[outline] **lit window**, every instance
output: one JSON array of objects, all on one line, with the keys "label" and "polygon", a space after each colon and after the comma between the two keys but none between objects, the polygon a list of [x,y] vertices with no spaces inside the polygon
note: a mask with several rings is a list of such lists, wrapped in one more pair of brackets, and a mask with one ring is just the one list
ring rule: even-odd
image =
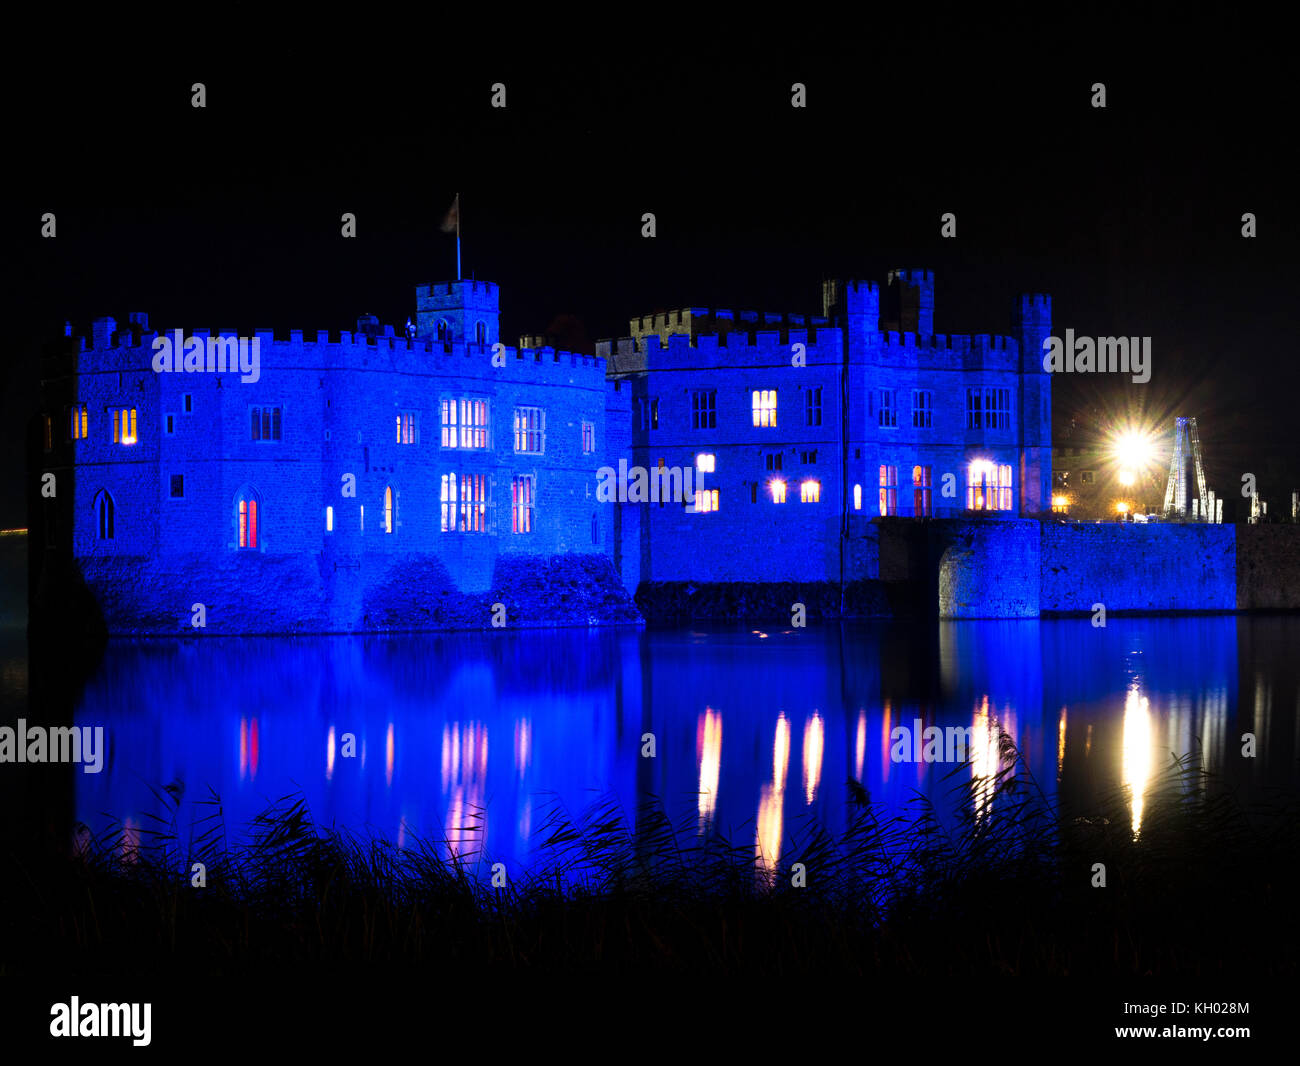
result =
[{"label": "lit window", "polygon": [[126,445],[133,445],[137,442],[136,429],[136,408],[128,409],[113,409],[113,420],[114,442]]},{"label": "lit window", "polygon": [[443,532],[486,532],[487,494],[486,476],[482,474],[460,474],[450,473],[442,476],[441,493],[441,528]]},{"label": "lit window", "polygon": [[386,486],[384,496],[384,509],[383,526],[385,533],[390,534],[394,533],[395,529],[395,494],[392,486]]},{"label": "lit window", "polygon": [[915,465],[913,469],[914,504],[914,516],[932,516],[932,466]]},{"label": "lit window", "polygon": [[1008,511],[1012,510],[1011,466],[1006,464],[995,464],[986,460],[975,460],[968,466],[968,492],[967,507],[971,510],[991,510]]},{"label": "lit window", "polygon": [[111,496],[106,490],[101,490],[97,495],[95,501],[95,509],[98,526],[98,537],[101,541],[114,539],[115,504]]},{"label": "lit window", "polygon": [[70,408],[70,439],[74,440],[85,439],[88,435],[88,416],[86,404],[80,404]]},{"label": "lit window", "polygon": [[446,398],[441,402],[441,442],[443,447],[474,449],[487,449],[488,404],[486,400],[463,398]]},{"label": "lit window", "polygon": [[417,413],[413,411],[402,411],[396,415],[396,443],[410,445],[418,443],[418,426]]},{"label": "lit window", "polygon": [[719,508],[719,489],[697,489],[694,494],[694,509],[696,513],[706,513],[717,512]]},{"label": "lit window", "polygon": [[362,533],[364,533],[364,506],[363,504],[359,506],[359,528]]},{"label": "lit window", "polygon": [[544,449],[544,411],[539,407],[517,407],[514,411],[513,429],[514,433],[514,450],[518,453],[541,453]]},{"label": "lit window", "polygon": [[594,453],[596,449],[595,442],[595,428],[594,423],[588,422],[582,422],[582,446],[584,454],[590,454]]},{"label": "lit window", "polygon": [[775,427],[777,423],[777,390],[753,390],[752,397],[753,425],[757,427]]},{"label": "lit window", "polygon": [[892,516],[897,515],[897,496],[898,470],[897,466],[879,465],[879,511],[882,516]]},{"label": "lit window", "polygon": [[238,533],[238,548],[243,549],[258,549],[260,541],[260,508],[257,494],[251,491],[241,492],[237,499]]},{"label": "lit window", "polygon": [[512,533],[530,533],[533,527],[534,507],[534,477],[520,475],[512,478]]},{"label": "lit window", "polygon": [[810,479],[801,482],[800,488],[801,502],[807,503],[810,502],[815,503],[819,502],[820,496],[820,481]]},{"label": "lit window", "polygon": [[770,483],[772,498],[774,503],[782,504],[786,502],[787,485],[784,480],[774,479]]},{"label": "lit window", "polygon": [[47,452],[53,448],[52,440],[53,434],[51,416],[43,416],[44,432],[44,448]]},{"label": "lit window", "polygon": [[853,490],[854,510],[860,511],[862,504],[862,488],[861,484],[855,484]]},{"label": "lit window", "polygon": [[332,506],[327,506],[325,510],[326,524],[326,532],[333,532],[334,526],[334,514]]},{"label": "lit window", "polygon": [[711,473],[715,472],[715,454],[701,453],[696,455],[696,469],[702,473]]}]

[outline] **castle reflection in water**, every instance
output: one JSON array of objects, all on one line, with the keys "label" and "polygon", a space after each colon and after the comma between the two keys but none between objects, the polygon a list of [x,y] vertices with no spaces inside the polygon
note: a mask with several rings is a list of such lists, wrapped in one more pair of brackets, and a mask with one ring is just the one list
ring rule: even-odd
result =
[{"label": "castle reflection in water", "polygon": [[[952,787],[964,775],[988,779],[1004,764],[998,734],[1007,731],[1045,794],[1082,803],[1117,785],[1130,785],[1133,830],[1141,830],[1144,788],[1172,756],[1201,751],[1204,763],[1250,791],[1295,773],[1297,668],[1285,658],[1300,632],[1300,618],[1119,619],[1098,630],[1087,620],[934,623],[916,630],[887,625],[797,630],[565,630],[428,636],[237,639],[183,643],[114,643],[80,700],[75,723],[106,726],[111,752],[103,774],[76,776],[76,816],[96,831],[118,818],[128,850],[151,815],[164,814],[148,785],[185,784],[181,823],[204,815],[209,786],[221,796],[232,839],[272,799],[300,792],[317,822],[409,844],[412,834],[439,840],[462,858],[504,862],[512,876],[536,863],[535,832],[556,803],[575,815],[601,798],[617,802],[633,824],[638,803],[657,796],[675,823],[754,849],[775,873],[794,833],[808,818],[837,832],[849,818],[847,778],[858,780],[893,815],[920,792],[934,800],[942,819],[957,815]],[[967,729],[969,771],[944,762],[893,761],[891,735],[919,720],[926,727]],[[981,807],[1005,800],[979,783],[967,800]],[[1242,732],[1256,735],[1257,757],[1242,758]]]}]

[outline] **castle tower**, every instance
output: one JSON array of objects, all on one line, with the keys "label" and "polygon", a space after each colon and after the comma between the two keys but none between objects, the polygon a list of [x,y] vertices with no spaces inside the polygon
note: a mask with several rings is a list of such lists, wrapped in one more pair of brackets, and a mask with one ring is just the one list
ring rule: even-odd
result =
[{"label": "castle tower", "polygon": [[1022,294],[1019,299],[1013,319],[1013,333],[1020,347],[1021,395],[1020,413],[1022,440],[1021,497],[1021,514],[1048,512],[1051,506],[1051,375],[1043,369],[1044,342],[1052,333],[1052,307],[1050,294]]},{"label": "castle tower", "polygon": [[482,344],[489,347],[499,342],[499,288],[496,283],[465,280],[417,287],[416,336],[421,339],[446,340],[457,343]]},{"label": "castle tower", "polygon": [[928,337],[934,334],[934,271],[918,269],[900,269],[890,271],[887,277],[887,329],[914,333],[919,337]]}]

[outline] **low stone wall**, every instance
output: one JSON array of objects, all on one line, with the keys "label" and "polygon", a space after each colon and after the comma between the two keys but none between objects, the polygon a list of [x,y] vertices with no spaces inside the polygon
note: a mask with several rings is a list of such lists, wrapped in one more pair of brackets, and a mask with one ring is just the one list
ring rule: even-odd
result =
[{"label": "low stone wall", "polygon": [[1300,610],[1300,525],[1292,524],[1237,525],[1237,560],[1236,585],[1237,607],[1241,610]]},{"label": "low stone wall", "polygon": [[[597,555],[503,556],[497,560],[488,590],[462,594],[438,558],[425,554],[323,558],[316,554],[224,553],[219,556],[180,554],[157,560],[140,556],[99,556],[44,568],[32,608],[36,627],[71,636],[155,636],[319,633],[492,628],[494,616],[503,617],[506,626],[532,626],[640,623],[643,619],[607,557]],[[204,626],[194,627],[194,604],[203,604]]]},{"label": "low stone wall", "polygon": [[1040,610],[1040,523],[1032,520],[950,520],[937,520],[929,524],[931,566],[937,578],[937,603],[939,618],[1036,618]]},{"label": "low stone wall", "polygon": [[1044,522],[1042,528],[1040,609],[1048,613],[1090,613],[1099,602],[1109,612],[1232,611],[1237,609],[1237,538],[1242,526],[1189,524],[1074,523]]}]

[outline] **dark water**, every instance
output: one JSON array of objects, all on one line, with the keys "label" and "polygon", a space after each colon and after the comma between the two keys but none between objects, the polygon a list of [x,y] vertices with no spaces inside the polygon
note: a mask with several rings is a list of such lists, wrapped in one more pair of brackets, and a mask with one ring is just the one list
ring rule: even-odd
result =
[{"label": "dark water", "polygon": [[[248,639],[114,643],[74,700],[77,725],[104,727],[109,750],[102,773],[46,766],[72,789],[71,816],[98,832],[118,819],[125,845],[164,808],[147,787],[183,783],[182,825],[209,812],[194,803],[217,791],[232,838],[273,799],[300,792],[316,821],[408,843],[413,833],[442,840],[465,857],[504,861],[512,873],[536,864],[535,834],[553,804],[578,812],[602,797],[616,799],[631,820],[640,799],[660,797],[674,821],[758,850],[777,863],[794,827],[811,817],[834,830],[845,825],[848,777],[861,781],[875,801],[900,809],[919,789],[951,815],[952,762],[894,761],[890,731],[897,727],[970,727],[959,775],[991,775],[999,766],[997,731],[1009,732],[1045,794],[1083,807],[1117,784],[1133,788],[1132,820],[1140,828],[1144,783],[1172,757],[1200,750],[1206,765],[1238,784],[1245,797],[1296,779],[1300,618],[1114,619],[1102,630],[1086,620],[933,623],[915,629],[883,625],[800,629],[571,630],[389,637]],[[3,662],[4,719],[22,712],[27,680],[22,645],[9,642]],[[1242,733],[1257,736],[1255,758],[1242,757]],[[644,757],[646,733],[654,736],[655,757]]]}]

